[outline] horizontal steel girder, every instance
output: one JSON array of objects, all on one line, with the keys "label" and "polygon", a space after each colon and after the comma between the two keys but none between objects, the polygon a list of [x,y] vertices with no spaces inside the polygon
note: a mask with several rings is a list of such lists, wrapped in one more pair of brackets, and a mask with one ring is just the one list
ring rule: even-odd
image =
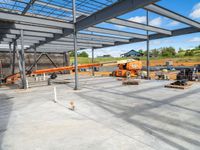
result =
[{"label": "horizontal steel girder", "polygon": [[[72,12],[72,9],[62,7],[55,5],[50,4],[45,2],[40,1],[36,1],[35,4],[37,4],[47,7],[53,8],[59,10],[65,11],[68,12]],[[89,15],[83,12],[77,11],[75,12],[79,15]]]},{"label": "horizontal steel girder", "polygon": [[[114,45],[114,42],[98,41],[100,40],[90,39],[82,39],[78,38],[77,41],[77,42],[82,43],[91,43],[96,44],[94,43],[99,44],[105,44]],[[75,40],[71,38],[62,38],[56,41],[65,42],[72,42]]]},{"label": "horizontal steel girder", "polygon": [[147,36],[145,35],[139,34],[128,32],[127,32],[116,30],[101,28],[97,27],[99,28],[95,27],[90,27],[86,29],[88,31],[100,33],[106,34],[110,34],[118,36],[131,37],[131,38],[135,37],[143,39],[147,39]]},{"label": "horizontal steel girder", "polygon": [[73,29],[73,24],[65,22],[51,20],[43,18],[40,18],[28,16],[24,16],[16,14],[5,12],[0,12],[0,20],[4,20],[18,22],[23,22],[37,24],[49,26],[56,27],[71,29]]},{"label": "horizontal steel girder", "polygon": [[144,24],[139,23],[127,20],[115,18],[114,18],[112,19],[111,19],[107,21],[106,22],[114,24],[128,27],[133,28],[141,29],[142,30],[146,30],[154,32],[161,33],[169,35],[173,34],[171,32],[171,31],[164,29],[148,25],[148,26]]},{"label": "horizontal steel girder", "polygon": [[76,27],[77,31],[83,30],[87,28],[103,22],[110,19],[121,15],[137,9],[142,8],[148,5],[160,1],[158,0],[121,0],[119,1],[118,1],[112,5],[105,8],[85,18],[81,20],[76,23]]},{"label": "horizontal steel girder", "polygon": [[[49,33],[41,32],[27,31],[25,29],[24,33],[25,37],[26,35],[30,36],[45,37],[53,37],[53,34]],[[2,29],[0,29],[0,33],[9,34],[21,35],[20,34],[20,30],[12,29],[11,29],[7,31],[6,31]]]},{"label": "horizontal steel girder", "polygon": [[198,28],[200,28],[200,23],[199,23],[195,21],[185,17],[181,15],[171,11],[167,9],[157,5],[153,4],[149,5],[144,7],[144,8],[150,11],[163,16],[170,18],[179,22],[181,22],[188,25]]}]

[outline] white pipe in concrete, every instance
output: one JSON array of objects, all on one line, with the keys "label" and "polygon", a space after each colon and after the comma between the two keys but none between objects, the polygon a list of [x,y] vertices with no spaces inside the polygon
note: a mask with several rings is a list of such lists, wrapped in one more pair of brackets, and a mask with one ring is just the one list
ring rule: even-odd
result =
[{"label": "white pipe in concrete", "polygon": [[54,102],[57,102],[57,98],[56,87],[54,87]]}]

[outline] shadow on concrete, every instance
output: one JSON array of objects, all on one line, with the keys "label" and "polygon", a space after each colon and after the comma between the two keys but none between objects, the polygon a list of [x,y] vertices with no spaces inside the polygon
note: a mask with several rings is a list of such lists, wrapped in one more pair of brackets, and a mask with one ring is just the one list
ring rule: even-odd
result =
[{"label": "shadow on concrete", "polygon": [[[191,90],[180,95],[172,96],[174,97],[166,98],[161,100],[151,99],[145,97],[137,96],[136,94],[132,95],[128,94],[121,94],[116,92],[106,91],[106,89],[100,89],[100,92],[108,92],[109,94],[118,95],[122,95],[125,97],[132,97],[138,99],[145,100],[152,103],[149,103],[133,107],[125,106],[112,100],[101,98],[98,97],[94,95],[90,96],[88,94],[84,93],[75,93],[78,95],[88,101],[94,104],[108,112],[114,115],[114,116],[123,120],[130,124],[131,124],[141,129],[152,136],[153,136],[159,139],[169,145],[177,149],[181,149],[184,150],[188,149],[182,144],[182,142],[179,143],[173,140],[171,137],[175,138],[184,142],[185,142],[189,143],[198,147],[200,147],[200,141],[199,139],[191,138],[187,135],[183,135],[180,133],[173,130],[166,129],[158,125],[156,125],[150,122],[146,122],[141,119],[136,119],[138,118],[134,116],[142,116],[142,118],[146,117],[146,118],[161,122],[162,123],[170,125],[175,127],[176,130],[176,128],[180,128],[191,132],[194,134],[198,135],[200,134],[199,125],[191,123],[190,120],[186,121],[184,121],[172,118],[170,116],[166,116],[154,113],[153,113],[149,110],[161,107],[165,105],[171,106],[172,107],[176,107],[197,113],[198,116],[200,112],[198,110],[186,109],[183,107],[179,107],[176,105],[170,103],[172,103],[176,101],[181,101],[182,98],[198,93],[200,90],[200,88],[192,90]],[[118,110],[120,111],[115,111]]]},{"label": "shadow on concrete", "polygon": [[10,99],[14,98],[12,97],[7,96],[9,95],[4,94],[0,94],[0,149],[2,149],[3,138],[5,133],[7,129],[7,124],[8,126],[9,119],[12,109],[13,103]]}]

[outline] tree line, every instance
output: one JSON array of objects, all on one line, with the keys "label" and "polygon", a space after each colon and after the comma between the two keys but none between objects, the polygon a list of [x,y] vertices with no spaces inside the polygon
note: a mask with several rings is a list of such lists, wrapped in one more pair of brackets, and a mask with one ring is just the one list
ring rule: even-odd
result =
[{"label": "tree line", "polygon": [[[192,49],[185,50],[181,48],[180,47],[177,53],[175,49],[176,48],[170,47],[162,47],[157,49],[153,49],[149,51],[150,56],[153,57],[174,57],[189,56],[200,56],[200,45]],[[139,52],[144,54],[145,57],[147,55],[147,51],[139,50]]]}]

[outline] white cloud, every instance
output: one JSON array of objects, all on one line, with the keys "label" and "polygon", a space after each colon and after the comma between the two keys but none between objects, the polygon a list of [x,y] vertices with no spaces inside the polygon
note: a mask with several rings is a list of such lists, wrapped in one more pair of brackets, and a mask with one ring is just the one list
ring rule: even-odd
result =
[{"label": "white cloud", "polygon": [[190,42],[200,42],[200,37],[193,37],[193,38],[188,41]]},{"label": "white cloud", "polygon": [[[146,22],[146,16],[134,16],[136,17],[132,17],[127,20],[129,20],[134,22],[143,23],[145,24]],[[162,18],[160,17],[156,17],[158,18],[155,18],[149,21],[149,23],[150,25],[160,27],[162,23]]]},{"label": "white cloud", "polygon": [[150,25],[160,27],[162,23],[162,18],[160,17],[159,17],[152,19],[149,23]]},{"label": "white cloud", "polygon": [[115,25],[114,26],[119,29],[122,29],[127,28],[125,26]]},{"label": "white cloud", "polygon": [[129,20],[135,22],[142,23],[146,23],[146,16],[134,16],[136,17],[132,17],[127,20]]},{"label": "white cloud", "polygon": [[180,23],[176,21],[172,21],[167,25],[170,26],[176,26],[180,24]]},{"label": "white cloud", "polygon": [[189,16],[194,19],[196,19],[200,18],[200,2],[198,3],[194,6],[192,11]]}]

